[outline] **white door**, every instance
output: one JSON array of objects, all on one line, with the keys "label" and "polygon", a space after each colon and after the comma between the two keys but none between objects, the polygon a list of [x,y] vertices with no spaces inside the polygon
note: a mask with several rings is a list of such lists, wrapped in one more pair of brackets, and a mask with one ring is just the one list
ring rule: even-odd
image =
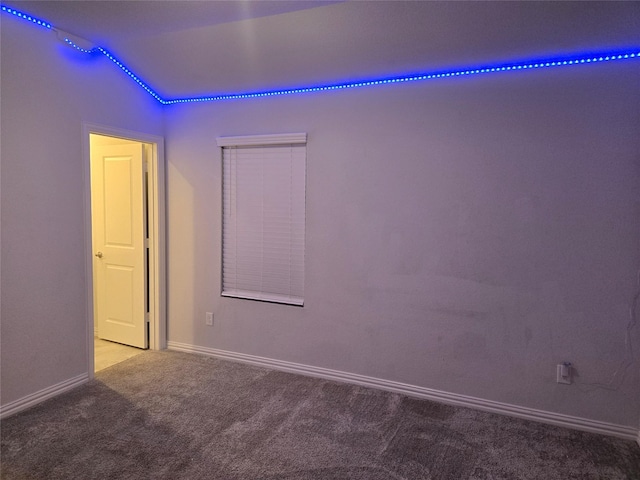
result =
[{"label": "white door", "polygon": [[140,144],[97,146],[91,148],[91,164],[92,210],[95,296],[94,301],[99,338],[142,348],[148,348],[148,338],[146,320],[146,291],[145,200],[144,145]]}]

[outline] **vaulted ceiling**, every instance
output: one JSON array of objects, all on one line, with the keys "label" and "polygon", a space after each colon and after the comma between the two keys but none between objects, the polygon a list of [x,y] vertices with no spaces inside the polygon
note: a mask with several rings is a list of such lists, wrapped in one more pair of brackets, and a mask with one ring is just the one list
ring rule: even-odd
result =
[{"label": "vaulted ceiling", "polygon": [[640,45],[640,2],[438,2],[416,1],[197,1],[56,1],[8,0],[3,4],[46,20],[58,28],[108,49],[162,95],[177,97],[305,86],[420,72],[435,69],[471,66],[484,63]]}]

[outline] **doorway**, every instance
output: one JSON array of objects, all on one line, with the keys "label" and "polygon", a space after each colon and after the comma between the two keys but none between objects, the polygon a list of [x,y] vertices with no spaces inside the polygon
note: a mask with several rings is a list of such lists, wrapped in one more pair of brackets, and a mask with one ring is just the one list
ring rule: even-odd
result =
[{"label": "doorway", "polygon": [[[117,363],[142,351],[130,349],[166,349],[164,238],[164,170],[162,138],[94,125],[84,125],[87,208],[87,276],[91,283],[88,301],[87,349],[90,377],[98,368],[104,368],[106,353],[109,358],[107,362]],[[96,362],[95,353],[102,357]]]}]

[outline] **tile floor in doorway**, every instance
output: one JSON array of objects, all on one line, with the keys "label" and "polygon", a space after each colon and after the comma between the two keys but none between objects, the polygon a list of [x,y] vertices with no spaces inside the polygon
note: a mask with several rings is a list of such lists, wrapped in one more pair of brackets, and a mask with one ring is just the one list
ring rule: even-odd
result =
[{"label": "tile floor in doorway", "polygon": [[144,352],[145,350],[116,343],[100,339],[98,337],[94,337],[94,352],[95,372],[99,371],[128,359]]}]

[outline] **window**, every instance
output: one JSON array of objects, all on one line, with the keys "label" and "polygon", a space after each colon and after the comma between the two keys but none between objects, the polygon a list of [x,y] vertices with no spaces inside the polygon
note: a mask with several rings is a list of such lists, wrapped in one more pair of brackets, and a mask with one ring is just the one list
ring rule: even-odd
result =
[{"label": "window", "polygon": [[288,134],[233,137],[222,137],[217,139],[218,146],[222,147],[223,181],[222,296],[244,298],[303,306],[304,287],[306,151],[306,134]]}]

